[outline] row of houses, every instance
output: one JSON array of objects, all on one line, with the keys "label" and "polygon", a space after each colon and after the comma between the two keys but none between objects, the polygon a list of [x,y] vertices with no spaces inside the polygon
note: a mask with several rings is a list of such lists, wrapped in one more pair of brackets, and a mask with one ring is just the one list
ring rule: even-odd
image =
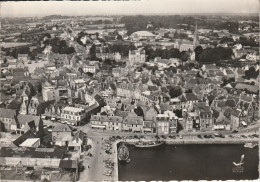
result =
[{"label": "row of houses", "polygon": [[97,129],[109,130],[116,131],[120,131],[138,133],[154,133],[163,134],[161,135],[175,133],[177,132],[177,122],[179,118],[175,116],[174,112],[168,111],[162,114],[158,114],[158,113],[152,106],[151,108],[147,110],[145,117],[137,116],[133,111],[129,112],[125,112],[124,111],[125,115],[119,114],[121,112],[119,111],[114,115],[115,114],[109,115],[93,115],[90,119],[91,127]]}]

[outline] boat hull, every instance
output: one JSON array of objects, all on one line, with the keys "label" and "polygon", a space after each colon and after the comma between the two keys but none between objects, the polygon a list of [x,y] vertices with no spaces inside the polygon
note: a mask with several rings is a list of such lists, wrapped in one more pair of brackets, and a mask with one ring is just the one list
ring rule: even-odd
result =
[{"label": "boat hull", "polygon": [[134,144],[135,147],[140,148],[148,148],[160,146],[166,142],[159,142],[161,143],[149,144]]},{"label": "boat hull", "polygon": [[129,152],[128,148],[124,145],[121,145],[118,149],[118,160],[122,162],[126,162],[130,160],[129,157]]}]

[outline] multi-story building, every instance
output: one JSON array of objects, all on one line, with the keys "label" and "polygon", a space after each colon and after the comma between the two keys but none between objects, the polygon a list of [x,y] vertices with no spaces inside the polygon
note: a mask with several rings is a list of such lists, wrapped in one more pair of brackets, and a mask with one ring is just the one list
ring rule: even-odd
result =
[{"label": "multi-story building", "polygon": [[54,145],[64,146],[68,145],[69,141],[73,140],[72,139],[72,131],[67,125],[63,124],[59,124],[55,126],[52,131],[52,141],[56,144]]},{"label": "multi-story building", "polygon": [[11,131],[11,125],[16,123],[15,121],[16,111],[11,109],[8,109],[0,108],[0,120],[3,124],[5,126],[3,126],[5,128],[2,128],[2,126],[1,127],[1,131],[7,130],[5,131]]},{"label": "multi-story building", "polygon": [[84,109],[83,108],[69,107],[68,106],[62,109],[61,117],[61,121],[63,121],[67,123],[68,124],[74,125],[78,125],[83,122],[86,118],[86,114]]},{"label": "multi-story building", "polygon": [[190,112],[184,111],[183,114],[183,124],[186,131],[188,131],[199,130],[200,128],[200,122],[198,114],[195,112]]},{"label": "multi-story building", "polygon": [[58,101],[60,100],[59,92],[56,88],[52,86],[47,86],[49,87],[44,87],[42,88],[42,92],[43,100],[45,101],[49,101],[53,100]]},{"label": "multi-story building", "polygon": [[85,66],[84,65],[83,70],[86,74],[87,72],[94,73],[96,72],[96,67],[94,66]]},{"label": "multi-story building", "polygon": [[132,65],[137,64],[141,64],[145,63],[146,58],[145,51],[146,50],[144,50],[138,49],[140,50],[135,50],[131,51],[130,49],[129,54],[129,64]]},{"label": "multi-story building", "polygon": [[160,134],[164,135],[165,134],[169,134],[169,127],[170,123],[169,125],[170,118],[168,114],[158,114],[156,117],[157,129],[157,133]]}]

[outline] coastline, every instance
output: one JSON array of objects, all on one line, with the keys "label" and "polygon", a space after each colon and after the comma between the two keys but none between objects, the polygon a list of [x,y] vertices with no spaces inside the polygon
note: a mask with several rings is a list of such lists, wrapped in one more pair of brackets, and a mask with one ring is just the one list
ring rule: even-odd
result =
[{"label": "coastline", "polygon": [[[224,138],[226,139],[184,139],[186,140],[180,139],[166,139],[161,141],[165,141],[166,144],[237,144],[254,143],[259,143],[259,139],[235,139],[237,140],[232,139],[228,139]],[[139,139],[126,139],[126,142],[131,144],[139,141]],[[142,141],[147,141],[147,142],[151,141],[155,141],[151,139],[146,139]]]}]

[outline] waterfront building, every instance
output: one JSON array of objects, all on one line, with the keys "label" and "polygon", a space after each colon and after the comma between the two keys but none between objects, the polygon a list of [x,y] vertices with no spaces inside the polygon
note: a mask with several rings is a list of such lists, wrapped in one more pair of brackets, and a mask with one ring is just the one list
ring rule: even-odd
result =
[{"label": "waterfront building", "polygon": [[157,133],[163,135],[165,135],[169,134],[170,120],[170,116],[167,114],[158,114],[156,117],[157,129]]},{"label": "waterfront building", "polygon": [[71,107],[67,106],[68,107],[63,108],[61,114],[61,121],[64,121],[68,123],[68,124],[77,125],[81,124],[86,118],[86,114],[84,109],[82,108]]},{"label": "waterfront building", "polygon": [[185,110],[183,110],[183,126],[184,126],[183,128],[187,131],[200,130],[200,124],[199,115],[195,112],[188,112]]},{"label": "waterfront building", "polygon": [[213,127],[213,122],[212,113],[213,113],[210,107],[205,105],[199,105],[199,103],[197,103],[195,108],[195,112],[198,114],[199,118],[200,126],[199,124],[199,129],[202,131],[211,131]]}]

